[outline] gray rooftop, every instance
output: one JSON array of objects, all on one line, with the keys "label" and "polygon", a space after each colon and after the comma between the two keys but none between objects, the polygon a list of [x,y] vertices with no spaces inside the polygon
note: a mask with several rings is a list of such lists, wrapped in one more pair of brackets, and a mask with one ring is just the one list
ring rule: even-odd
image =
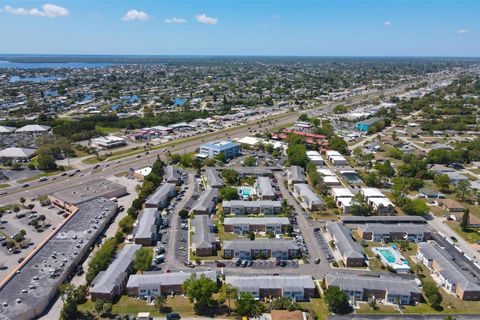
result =
[{"label": "gray rooftop", "polygon": [[425,225],[421,224],[413,224],[409,223],[399,224],[381,224],[376,223],[372,224],[367,224],[360,227],[360,228],[364,232],[381,233],[385,234],[390,233],[401,233],[403,232],[407,234],[412,234],[429,233],[430,231]]},{"label": "gray rooftop", "polygon": [[376,123],[381,120],[382,120],[381,118],[377,117],[374,117],[364,120],[358,122],[365,125],[372,125]]},{"label": "gray rooftop", "polygon": [[238,240],[224,241],[223,246],[224,250],[232,250],[236,251],[253,250],[257,249],[260,250],[265,249],[269,249],[273,251],[278,250],[298,250],[299,248],[294,240],[280,239],[257,239],[253,241],[248,239],[236,239]]},{"label": "gray rooftop", "polygon": [[341,290],[363,292],[365,290],[377,290],[381,291],[385,290],[388,294],[399,295],[421,294],[421,289],[413,279],[407,279],[400,277],[386,276],[378,276],[360,275],[345,273],[327,273],[326,277],[328,286],[339,287]]},{"label": "gray rooftop", "polygon": [[[173,272],[169,273],[153,272],[145,272],[142,274],[138,274],[130,276],[127,283],[127,288],[138,288],[143,286],[154,287],[167,286],[180,285],[184,283],[194,272]],[[217,272],[213,270],[209,271],[203,271],[195,272],[197,277],[204,275],[208,278],[216,282],[217,280]]]},{"label": "gray rooftop", "polygon": [[[19,319],[31,319],[44,312],[50,302],[56,294],[59,285],[63,283],[72,270],[81,262],[88,251],[111,218],[115,215],[117,204],[104,198],[98,198],[79,205],[76,214],[62,226],[56,232],[49,241],[34,254],[31,259],[26,261],[19,273],[14,275],[0,290],[0,319],[4,320]],[[55,272],[55,277],[50,276],[51,272]],[[17,298],[21,299],[20,303],[15,302]],[[3,302],[7,302],[8,306],[3,306]],[[21,293],[23,289],[28,291],[25,293]],[[97,228],[92,228],[93,224]],[[38,276],[38,280],[33,279]]]},{"label": "gray rooftop", "polygon": [[231,168],[237,171],[240,175],[245,176],[253,175],[254,176],[267,176],[272,175],[272,170],[264,167],[234,167],[236,168]]},{"label": "gray rooftop", "polygon": [[290,222],[288,218],[284,217],[241,217],[235,218],[237,217],[233,218],[224,218],[224,225],[241,225],[239,224],[246,225],[268,225],[277,224],[286,225],[290,224]]},{"label": "gray rooftop", "polygon": [[289,180],[294,181],[300,182],[304,182],[306,181],[303,168],[302,168],[298,166],[292,166],[288,169],[289,175]]},{"label": "gray rooftop", "polygon": [[133,233],[134,239],[151,239],[153,234],[156,232],[156,223],[159,216],[159,211],[155,208],[144,208],[140,213],[138,217],[138,223]]},{"label": "gray rooftop", "polygon": [[205,170],[205,178],[206,176],[207,183],[210,187],[215,188],[223,187],[224,183],[218,172],[213,168],[208,168],[206,169]]},{"label": "gray rooftop", "polygon": [[196,249],[207,249],[213,247],[212,243],[216,242],[216,234],[212,233],[213,223],[212,219],[206,215],[196,215],[192,221],[192,225],[194,228],[194,233],[192,237],[192,241]]},{"label": "gray rooftop", "polygon": [[314,193],[310,186],[307,184],[301,183],[294,186],[295,190],[301,197],[305,199],[305,201],[309,202],[313,204],[323,204],[323,202],[318,195]]},{"label": "gray rooftop", "polygon": [[75,185],[70,186],[63,189],[52,194],[52,196],[65,202],[71,204],[77,204],[92,200],[93,199],[104,196],[112,192],[122,190],[126,193],[126,187],[124,186],[106,179],[95,179],[81,184]]},{"label": "gray rooftop", "polygon": [[453,257],[445,250],[440,248],[438,245],[432,243],[424,242],[425,243],[420,243],[418,248],[425,258],[429,260],[434,260],[437,266],[437,270],[450,282],[454,284],[460,285],[463,291],[480,291],[480,286],[478,280],[472,277],[468,271],[464,271],[460,269],[457,265],[452,262]]},{"label": "gray rooftop", "polygon": [[284,275],[280,276],[271,276],[226,276],[225,282],[232,285],[242,292],[247,291],[258,291],[261,289],[280,289],[292,291],[303,291],[305,289],[315,289],[315,285],[311,276],[288,276]]},{"label": "gray rooftop", "polygon": [[30,158],[37,151],[36,149],[26,148],[9,147],[0,151],[0,158]]},{"label": "gray rooftop", "polygon": [[198,211],[209,211],[213,209],[214,208],[216,199],[218,199],[218,189],[212,188],[206,188],[208,189],[204,190],[196,202],[193,208],[193,210]]},{"label": "gray rooftop", "polygon": [[264,207],[281,207],[281,201],[267,200],[251,201],[235,200],[232,200],[228,201],[223,201],[223,206],[226,207],[259,207],[257,208]]},{"label": "gray rooftop", "polygon": [[364,251],[361,245],[353,240],[351,235],[351,231],[347,227],[340,223],[334,222],[328,222],[327,227],[328,231],[335,237],[335,244],[339,251],[347,258],[364,258]]},{"label": "gray rooftop", "polygon": [[134,258],[135,254],[142,246],[134,244],[126,244],[115,259],[110,264],[107,269],[107,270],[100,272],[94,280],[93,285],[90,291],[94,293],[99,293],[110,294],[116,286],[120,286],[124,280],[127,275],[128,270]]},{"label": "gray rooftop", "polygon": [[257,193],[263,197],[274,197],[275,193],[272,186],[271,179],[268,177],[263,177],[263,176],[257,178],[256,185]]},{"label": "gray rooftop", "polygon": [[347,216],[342,218],[342,223],[358,223],[356,224],[363,223],[426,223],[426,221],[423,217],[419,216]]},{"label": "gray rooftop", "polygon": [[148,197],[144,203],[148,206],[157,206],[168,198],[170,193],[175,190],[176,190],[176,185],[172,183],[165,183],[158,187],[155,192]]},{"label": "gray rooftop", "polygon": [[165,181],[175,183],[179,181],[181,177],[180,171],[179,170],[176,166],[170,165],[168,166],[167,167],[166,165],[164,177],[165,175]]}]

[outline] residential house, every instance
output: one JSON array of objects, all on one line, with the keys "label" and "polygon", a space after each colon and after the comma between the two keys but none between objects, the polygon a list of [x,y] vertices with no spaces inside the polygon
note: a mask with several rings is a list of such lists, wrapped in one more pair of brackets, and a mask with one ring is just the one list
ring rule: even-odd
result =
[{"label": "residential house", "polygon": [[236,218],[224,218],[224,232],[232,232],[240,234],[246,233],[251,231],[254,232],[271,232],[275,234],[278,234],[282,233],[285,227],[290,224],[289,218],[284,217],[240,217]]},{"label": "residential house", "polygon": [[156,189],[154,193],[147,197],[144,206],[147,208],[163,208],[167,207],[170,199],[176,195],[176,185],[172,183],[164,183]]},{"label": "residential house", "polygon": [[338,250],[346,267],[361,267],[365,265],[365,254],[363,249],[361,245],[353,240],[350,229],[340,223],[334,222],[327,222],[327,230],[334,241],[335,246]]},{"label": "residential house", "polygon": [[316,210],[314,211],[322,210],[324,206],[323,202],[318,195],[314,193],[314,192],[308,184],[300,183],[294,185],[294,189],[296,194],[300,197],[303,203],[311,210]]},{"label": "residential house", "polygon": [[232,201],[223,201],[222,206],[225,214],[233,214],[237,215],[242,214],[279,214],[281,211],[281,201],[264,200],[254,201],[230,200]]},{"label": "residential house", "polygon": [[225,259],[236,258],[241,259],[270,258],[276,258],[282,260],[288,260],[297,257],[299,250],[298,244],[294,240],[278,239],[257,239],[253,241],[248,239],[236,239],[238,240],[224,241],[223,246],[223,255]]},{"label": "residential house", "polygon": [[218,198],[219,191],[215,188],[208,188],[202,192],[200,196],[197,200],[192,210],[194,214],[210,214],[214,211]]},{"label": "residential house", "polygon": [[215,226],[212,219],[207,215],[196,215],[192,220],[192,227],[193,231],[192,242],[192,249],[193,253],[197,256],[209,256],[216,255],[217,250],[220,248],[220,244],[215,232],[216,227]]}]

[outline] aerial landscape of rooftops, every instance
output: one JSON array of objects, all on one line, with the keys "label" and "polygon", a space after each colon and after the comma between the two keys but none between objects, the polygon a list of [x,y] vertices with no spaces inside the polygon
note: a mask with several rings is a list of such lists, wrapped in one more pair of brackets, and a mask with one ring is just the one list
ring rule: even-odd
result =
[{"label": "aerial landscape of rooftops", "polygon": [[5,31],[0,42],[0,320],[96,319],[134,320],[225,319],[291,320],[354,319],[480,319],[480,24],[480,2],[464,0],[320,1],[231,1],[203,0],[71,1],[11,0],[0,4],[0,29]]}]

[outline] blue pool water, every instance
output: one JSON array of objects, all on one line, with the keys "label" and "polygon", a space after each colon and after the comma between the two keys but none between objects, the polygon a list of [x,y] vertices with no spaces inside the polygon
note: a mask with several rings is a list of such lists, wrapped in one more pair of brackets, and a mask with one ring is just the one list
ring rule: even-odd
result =
[{"label": "blue pool water", "polygon": [[390,263],[395,263],[396,261],[396,259],[392,252],[388,251],[390,250],[380,249],[375,250],[384,257],[386,261],[388,261]]},{"label": "blue pool water", "polygon": [[353,172],[342,172],[341,174],[351,183],[361,183],[362,181],[358,175],[357,173]]},{"label": "blue pool water", "polygon": [[178,106],[183,106],[185,104],[187,100],[185,99],[180,98],[176,98],[174,101],[174,104]]}]

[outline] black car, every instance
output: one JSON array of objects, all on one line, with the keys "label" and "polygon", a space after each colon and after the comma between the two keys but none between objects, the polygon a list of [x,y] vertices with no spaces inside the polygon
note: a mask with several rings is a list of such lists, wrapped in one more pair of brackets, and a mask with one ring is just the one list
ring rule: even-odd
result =
[{"label": "black car", "polygon": [[281,261],[281,267],[286,267],[287,266],[287,262],[285,261]]},{"label": "black car", "polygon": [[240,259],[236,261],[235,265],[238,267],[242,264],[242,259],[241,261]]},{"label": "black car", "polygon": [[177,320],[181,319],[180,315],[177,313],[172,312],[172,313],[167,314],[166,319],[169,320]]}]

